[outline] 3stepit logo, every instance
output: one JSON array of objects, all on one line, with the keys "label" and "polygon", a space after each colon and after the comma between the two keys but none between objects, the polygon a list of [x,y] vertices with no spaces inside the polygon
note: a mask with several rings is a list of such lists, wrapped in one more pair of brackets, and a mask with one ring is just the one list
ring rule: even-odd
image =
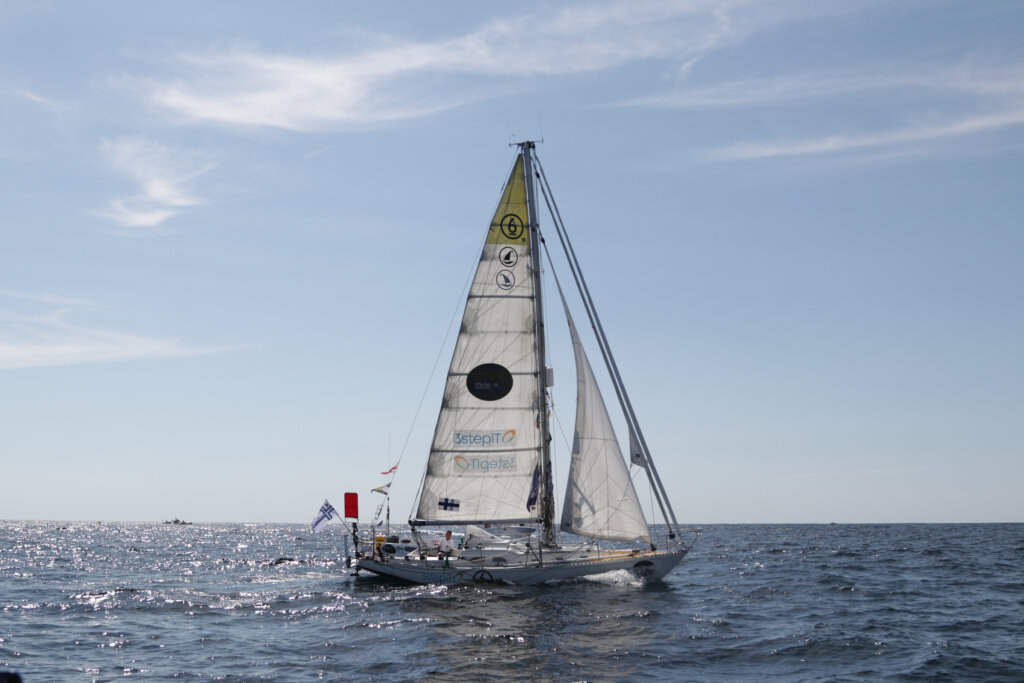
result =
[{"label": "3stepit logo", "polygon": [[455,455],[454,460],[456,468],[463,473],[477,473],[486,474],[498,472],[513,472],[517,470],[517,464],[515,456],[507,458],[494,458],[471,456]]},{"label": "3stepit logo", "polygon": [[[467,430],[455,430],[453,438],[453,445],[457,447],[466,448],[470,450],[505,449],[515,444],[516,438],[516,430],[511,429],[503,431]],[[490,474],[500,472],[513,472],[517,470],[516,456],[504,457],[491,457],[467,453],[454,455],[454,464],[458,471],[468,473]]]},{"label": "3stepit logo", "polygon": [[511,446],[515,443],[517,433],[513,428],[503,432],[499,430],[494,431],[482,430],[455,430],[453,438],[453,445],[457,447],[495,448]]}]

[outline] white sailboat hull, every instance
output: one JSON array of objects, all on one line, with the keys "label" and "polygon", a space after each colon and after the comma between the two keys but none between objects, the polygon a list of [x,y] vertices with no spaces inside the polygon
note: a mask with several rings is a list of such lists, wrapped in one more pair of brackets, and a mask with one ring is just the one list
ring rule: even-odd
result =
[{"label": "white sailboat hull", "polygon": [[660,581],[686,556],[687,548],[669,551],[615,552],[599,557],[571,560],[558,560],[541,563],[533,562],[500,566],[484,566],[467,560],[454,558],[447,561],[436,558],[400,558],[384,560],[363,558],[357,563],[357,571],[363,570],[379,575],[420,584],[456,584],[476,582],[498,582],[522,585],[533,585],[551,582],[570,581],[609,572],[625,570],[637,579],[647,582]]}]

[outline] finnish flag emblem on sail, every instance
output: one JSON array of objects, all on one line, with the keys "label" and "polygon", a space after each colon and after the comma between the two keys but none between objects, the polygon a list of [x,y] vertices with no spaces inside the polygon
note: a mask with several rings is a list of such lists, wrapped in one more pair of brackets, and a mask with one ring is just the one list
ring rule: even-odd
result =
[{"label": "finnish flag emblem on sail", "polygon": [[331,520],[340,517],[334,507],[325,499],[324,503],[312,523],[312,528],[313,532],[317,532]]},{"label": "finnish flag emblem on sail", "polygon": [[447,511],[453,511],[459,509],[460,505],[458,500],[451,499],[447,497],[438,501],[438,508]]}]

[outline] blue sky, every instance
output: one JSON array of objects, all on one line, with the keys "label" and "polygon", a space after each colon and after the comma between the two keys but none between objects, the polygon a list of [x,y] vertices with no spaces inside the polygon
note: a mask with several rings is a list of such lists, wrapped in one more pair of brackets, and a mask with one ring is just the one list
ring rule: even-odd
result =
[{"label": "blue sky", "polygon": [[[443,342],[512,158],[511,141],[544,138],[538,151],[574,240],[619,364],[681,522],[1024,521],[1024,224],[1024,6],[1017,2],[629,2],[582,3],[304,4],[296,8],[257,3],[6,2],[0,8],[0,336],[0,519],[309,521],[325,496],[340,505],[343,491],[360,491],[365,515],[384,471],[405,452],[393,488],[393,516],[406,517],[425,461],[450,347]],[[570,352],[554,352],[556,418],[571,432],[574,390]],[[552,320],[552,346],[566,332]]]}]

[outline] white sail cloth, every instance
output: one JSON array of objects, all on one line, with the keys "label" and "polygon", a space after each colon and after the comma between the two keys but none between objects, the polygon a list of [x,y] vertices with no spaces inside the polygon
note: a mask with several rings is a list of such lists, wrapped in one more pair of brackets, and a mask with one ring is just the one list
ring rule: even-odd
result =
[{"label": "white sail cloth", "polygon": [[416,520],[435,523],[486,522],[526,522],[538,519],[536,470],[540,461],[540,438],[538,426],[538,365],[529,233],[523,158],[518,157],[494,216],[469,295],[449,371],[428,462],[414,514]]},{"label": "white sail cloth", "polygon": [[577,373],[577,412],[572,456],[561,522],[561,529],[578,535],[607,540],[631,541],[639,538],[650,541],[650,532],[601,394],[563,295],[562,298],[573,344]]}]

